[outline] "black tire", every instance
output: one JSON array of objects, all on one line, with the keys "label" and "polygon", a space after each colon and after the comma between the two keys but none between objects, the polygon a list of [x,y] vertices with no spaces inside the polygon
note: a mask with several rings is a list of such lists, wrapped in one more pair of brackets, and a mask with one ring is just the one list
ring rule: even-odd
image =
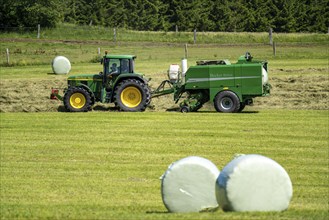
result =
[{"label": "black tire", "polygon": [[114,102],[117,108],[121,111],[126,111],[133,112],[144,111],[150,102],[150,92],[148,86],[146,85],[142,82],[138,80],[134,79],[128,79],[121,82],[116,86],[114,94]]},{"label": "black tire", "polygon": [[66,92],[63,99],[65,109],[70,112],[86,112],[90,110],[92,105],[91,94],[90,96],[89,92],[84,89],[80,87],[70,87]]},{"label": "black tire", "polygon": [[182,113],[188,113],[189,112],[189,108],[187,106],[183,106],[183,108],[182,106],[180,110],[181,112]]},{"label": "black tire", "polygon": [[246,105],[244,102],[242,102],[240,103],[240,107],[238,111],[238,112],[242,112]]},{"label": "black tire", "polygon": [[240,107],[240,101],[238,97],[234,92],[230,91],[222,91],[217,94],[214,99],[214,105],[215,109],[219,112],[230,113],[234,113],[239,111]]}]

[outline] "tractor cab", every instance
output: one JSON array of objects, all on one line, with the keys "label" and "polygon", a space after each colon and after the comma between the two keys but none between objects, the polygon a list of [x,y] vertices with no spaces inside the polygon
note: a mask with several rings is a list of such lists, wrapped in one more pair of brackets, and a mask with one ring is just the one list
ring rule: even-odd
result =
[{"label": "tractor cab", "polygon": [[107,55],[107,54],[102,58],[103,70],[104,76],[112,78],[121,74],[122,73],[134,73],[134,59],[137,57],[133,55]]}]

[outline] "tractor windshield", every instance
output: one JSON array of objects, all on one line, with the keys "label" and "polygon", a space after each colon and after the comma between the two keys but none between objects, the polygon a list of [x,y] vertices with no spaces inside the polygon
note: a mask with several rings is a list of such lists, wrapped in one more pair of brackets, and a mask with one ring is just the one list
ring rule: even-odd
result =
[{"label": "tractor windshield", "polygon": [[133,60],[129,59],[116,59],[112,58],[110,59],[108,58],[104,60],[104,70],[105,74],[114,74],[129,73],[133,73]]}]

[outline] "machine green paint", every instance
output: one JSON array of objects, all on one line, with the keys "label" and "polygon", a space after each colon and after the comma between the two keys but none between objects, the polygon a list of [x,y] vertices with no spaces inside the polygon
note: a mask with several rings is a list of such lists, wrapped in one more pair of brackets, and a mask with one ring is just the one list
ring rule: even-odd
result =
[{"label": "machine green paint", "polygon": [[219,112],[239,112],[243,110],[245,106],[253,103],[253,97],[266,96],[270,94],[271,85],[268,82],[267,61],[254,60],[248,51],[245,55],[240,57],[237,63],[232,64],[227,60],[211,60],[197,61],[197,65],[184,70],[184,62],[182,62],[183,70],[182,72],[177,71],[177,67],[169,69],[169,80],[163,81],[157,89],[152,92],[152,97],[160,96],[164,94],[174,93],[174,99],[176,103],[184,96],[187,97],[180,103],[181,111],[183,112],[196,111],[201,108],[203,104],[211,100],[214,104],[215,109]]},{"label": "machine green paint", "polygon": [[182,71],[180,71],[178,65],[171,65],[168,74],[169,80],[165,80],[159,85],[157,89],[150,91],[147,81],[142,74],[134,72],[134,63],[136,56],[128,55],[105,55],[102,60],[103,66],[103,71],[98,74],[86,75],[78,75],[68,77],[68,87],[65,91],[64,97],[59,96],[55,91],[51,94],[62,100],[66,109],[72,112],[87,111],[91,109],[95,102],[110,103],[114,103],[117,108],[122,111],[144,111],[149,104],[152,97],[156,97],[171,94],[173,94],[176,104],[182,99],[180,106],[181,112],[198,111],[207,101],[212,101],[217,112],[239,112],[243,110],[246,105],[252,104],[254,97],[269,95],[271,86],[268,82],[267,63],[266,61],[253,60],[249,52],[240,57],[237,63],[232,64],[227,60],[208,60],[198,61],[197,65],[187,68],[187,64],[185,58],[182,62]]}]

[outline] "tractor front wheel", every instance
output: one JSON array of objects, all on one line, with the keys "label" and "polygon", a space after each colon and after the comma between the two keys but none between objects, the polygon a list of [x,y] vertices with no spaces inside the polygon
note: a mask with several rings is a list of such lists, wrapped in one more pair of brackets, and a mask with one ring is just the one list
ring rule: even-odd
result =
[{"label": "tractor front wheel", "polygon": [[217,94],[214,99],[214,105],[215,109],[219,112],[230,113],[234,113],[239,111],[240,107],[240,101],[238,97],[234,92],[230,91],[224,91]]},{"label": "tractor front wheel", "polygon": [[66,92],[63,99],[64,105],[66,110],[70,112],[86,112],[91,109],[92,101],[89,92],[84,89],[80,87],[71,87],[73,88],[69,88]]},{"label": "tractor front wheel", "polygon": [[133,112],[140,111],[144,111],[149,103],[150,103],[150,94],[148,86],[138,80],[134,79],[129,79],[122,81],[115,89],[114,98],[114,102],[116,106],[119,110],[124,111],[129,111]]}]

